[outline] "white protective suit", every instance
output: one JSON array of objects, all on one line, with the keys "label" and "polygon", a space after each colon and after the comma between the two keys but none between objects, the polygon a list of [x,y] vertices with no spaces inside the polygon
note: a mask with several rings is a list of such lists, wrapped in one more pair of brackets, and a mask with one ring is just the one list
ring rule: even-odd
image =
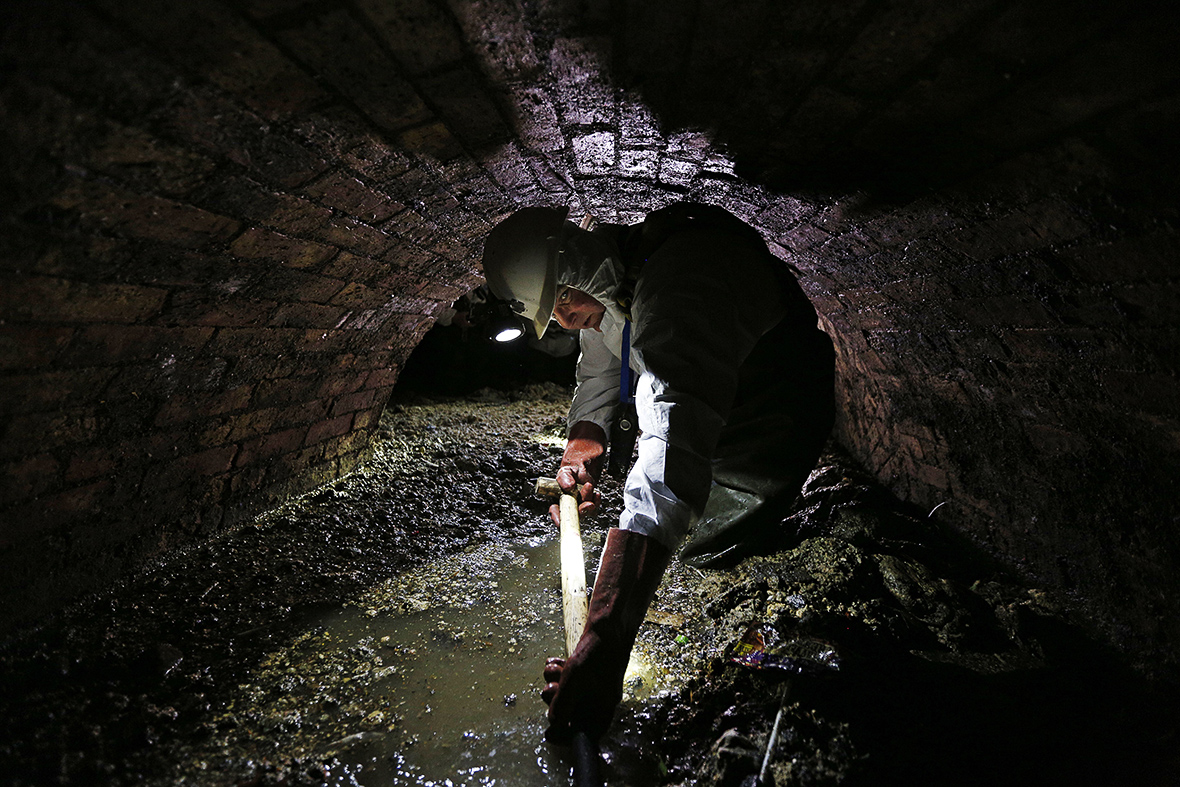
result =
[{"label": "white protective suit", "polygon": [[[645,534],[675,551],[700,515],[710,494],[711,460],[738,388],[740,368],[756,343],[788,313],[765,245],[715,229],[706,228],[675,232],[646,261],[634,290],[629,365],[638,376],[636,403],[639,424],[638,457],[627,478],[620,528]],[[570,425],[582,420],[599,424],[608,435],[619,396],[624,316],[615,298],[623,275],[623,264],[613,240],[583,231],[565,242],[557,267],[557,283],[581,290],[607,306],[599,331],[583,330],[575,396],[567,419]]]}]

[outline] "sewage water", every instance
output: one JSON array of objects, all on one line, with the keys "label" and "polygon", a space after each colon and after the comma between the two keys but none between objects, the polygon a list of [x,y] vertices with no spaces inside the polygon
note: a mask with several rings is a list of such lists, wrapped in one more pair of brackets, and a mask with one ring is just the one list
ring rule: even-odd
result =
[{"label": "sewage water", "polygon": [[[568,751],[544,742],[545,707],[539,698],[541,664],[547,656],[561,654],[564,648],[557,542],[551,539],[514,545],[488,544],[398,577],[370,591],[356,605],[321,619],[325,639],[342,647],[375,649],[377,672],[369,690],[377,720],[386,728],[357,733],[328,747],[336,760],[328,772],[330,785],[435,785],[444,786],[504,785],[543,787],[571,784],[572,760]],[[634,730],[624,730],[603,742],[604,774],[609,784],[632,784],[652,780],[658,764],[644,758]],[[662,687],[660,679],[629,680],[639,699]]]}]

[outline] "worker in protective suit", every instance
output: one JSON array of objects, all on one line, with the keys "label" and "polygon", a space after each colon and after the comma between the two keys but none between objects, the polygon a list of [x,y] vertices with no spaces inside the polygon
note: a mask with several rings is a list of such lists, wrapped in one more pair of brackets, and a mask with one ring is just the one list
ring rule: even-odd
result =
[{"label": "worker in protective suit", "polygon": [[568,437],[557,479],[563,490],[579,492],[581,514],[592,515],[601,504],[596,486],[607,452],[607,437],[615,410],[633,394],[639,429],[637,458],[626,479],[623,514],[607,537],[591,597],[587,626],[572,655],[546,662],[543,697],[549,705],[549,738],[560,741],[579,730],[599,738],[608,728],[622,694],[623,677],[636,634],[674,552],[683,546],[681,559],[698,566],[722,567],[777,543],[774,532],[815,463],[833,423],[833,353],[830,339],[817,328],[816,313],[785,264],[771,255],[757,231],[727,212],[707,205],[680,203],[652,213],[638,226],[600,225],[590,232],[568,221],[565,208],[528,208],[516,212],[495,227],[486,241],[483,263],[488,285],[543,336],[552,317],[564,328],[579,330],[581,347],[574,398],[568,415]]}]

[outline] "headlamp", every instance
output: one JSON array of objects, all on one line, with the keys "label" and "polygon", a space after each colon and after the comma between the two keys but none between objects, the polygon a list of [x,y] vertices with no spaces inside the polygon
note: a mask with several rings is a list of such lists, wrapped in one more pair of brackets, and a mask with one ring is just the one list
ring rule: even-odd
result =
[{"label": "headlamp", "polygon": [[524,332],[524,325],[521,320],[513,311],[508,303],[501,301],[496,303],[489,303],[490,314],[487,321],[487,334],[490,339],[499,343],[505,343],[513,341],[521,337]]}]

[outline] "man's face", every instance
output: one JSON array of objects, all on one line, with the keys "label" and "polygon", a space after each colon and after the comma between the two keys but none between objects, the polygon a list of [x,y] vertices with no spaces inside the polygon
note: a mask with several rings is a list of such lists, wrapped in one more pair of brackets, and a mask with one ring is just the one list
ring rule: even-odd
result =
[{"label": "man's face", "polygon": [[577,330],[592,329],[598,331],[606,308],[603,304],[582,291],[564,285],[559,288],[553,316],[562,327],[568,330]]}]

